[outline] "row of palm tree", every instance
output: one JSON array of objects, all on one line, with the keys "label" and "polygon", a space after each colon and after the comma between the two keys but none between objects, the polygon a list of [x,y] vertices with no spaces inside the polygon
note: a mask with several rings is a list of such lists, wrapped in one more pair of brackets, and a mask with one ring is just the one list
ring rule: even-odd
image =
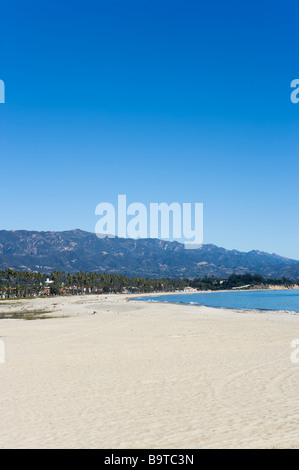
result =
[{"label": "row of palm tree", "polygon": [[11,269],[0,270],[0,295],[7,297],[30,297],[40,295],[50,295],[81,294],[139,292],[145,293],[156,292],[170,292],[184,289],[186,287],[191,287],[200,290],[209,290],[230,289],[241,286],[246,285],[254,287],[274,284],[289,287],[294,283],[286,278],[276,279],[266,279],[262,276],[257,274],[233,274],[227,279],[220,279],[213,277],[198,278],[191,280],[186,278],[182,279],[158,279],[140,278],[136,277],[130,278],[120,274],[108,273],[98,273],[92,272],[88,273],[81,271],[74,274],[68,273],[64,271],[54,271],[49,274],[34,272],[19,271]]},{"label": "row of palm tree", "polygon": [[0,270],[0,294],[10,297],[28,297],[49,294],[56,295],[85,293],[87,294],[102,293],[141,292],[155,292],[172,291],[182,289],[188,284],[185,280],[177,279],[166,279],[130,278],[123,275],[111,273],[87,273],[80,271],[74,274],[68,273],[64,271],[54,271],[49,275],[38,272],[25,272],[9,269],[7,270]]}]

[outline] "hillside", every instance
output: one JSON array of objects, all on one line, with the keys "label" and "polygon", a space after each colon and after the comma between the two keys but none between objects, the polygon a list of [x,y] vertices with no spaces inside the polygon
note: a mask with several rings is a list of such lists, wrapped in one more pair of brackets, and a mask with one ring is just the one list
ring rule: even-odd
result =
[{"label": "hillside", "polygon": [[254,250],[247,253],[234,250],[229,250],[208,244],[197,250],[185,250],[183,244],[155,239],[141,239],[137,240],[114,238],[98,238],[95,234],[79,230],[74,230],[62,232],[40,232],[20,230],[16,231],[9,231],[1,230],[0,235],[0,269],[8,268],[46,272],[50,272],[54,270],[63,270],[73,273],[80,270],[88,272],[92,271],[118,273],[130,276],[149,277],[199,277],[206,276],[227,277],[233,273],[258,273],[268,277],[287,277],[291,279],[299,279],[299,261],[294,260],[271,254]]}]

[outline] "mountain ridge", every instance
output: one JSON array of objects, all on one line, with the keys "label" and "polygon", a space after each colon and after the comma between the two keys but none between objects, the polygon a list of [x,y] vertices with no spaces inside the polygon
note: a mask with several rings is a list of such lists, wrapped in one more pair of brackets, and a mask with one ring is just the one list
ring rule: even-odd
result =
[{"label": "mountain ridge", "polygon": [[277,254],[254,250],[243,252],[236,250],[230,250],[211,244],[207,244],[198,249],[192,250],[186,250],[183,244],[176,241],[169,241],[154,239],[99,238],[96,234],[78,229],[61,231],[0,230],[0,268],[5,269],[9,268],[21,270],[49,272],[56,270],[61,270],[73,273],[81,270],[85,271],[106,272],[122,274],[132,277],[202,277],[206,276],[227,277],[232,274],[256,273],[269,277],[287,277],[291,279],[299,279],[299,261],[284,257]]}]

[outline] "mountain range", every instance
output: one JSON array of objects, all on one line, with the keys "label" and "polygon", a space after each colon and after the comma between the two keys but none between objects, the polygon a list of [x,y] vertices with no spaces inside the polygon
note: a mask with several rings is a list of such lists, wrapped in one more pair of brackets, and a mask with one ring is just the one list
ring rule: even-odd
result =
[{"label": "mountain range", "polygon": [[148,239],[98,238],[95,234],[76,229],[62,232],[42,232],[21,230],[13,231],[0,230],[0,269],[11,268],[24,271],[37,271],[48,273],[57,270],[73,273],[81,270],[87,272],[105,272],[123,274],[129,276],[161,278],[166,277],[187,277],[191,278],[209,276],[221,277],[225,278],[232,274],[258,273],[266,277],[285,277],[295,280],[299,280],[299,261],[255,250],[246,253],[235,250],[229,250],[210,244],[202,245],[200,249],[186,250],[183,244],[173,241],[165,241],[158,239]]}]

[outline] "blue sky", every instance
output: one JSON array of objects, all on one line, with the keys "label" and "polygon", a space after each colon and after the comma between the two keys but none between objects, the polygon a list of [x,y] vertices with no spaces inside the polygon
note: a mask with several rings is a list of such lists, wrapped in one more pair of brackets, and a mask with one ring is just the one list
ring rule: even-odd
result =
[{"label": "blue sky", "polygon": [[290,82],[299,76],[298,57],[298,4],[294,1],[277,2],[195,1],[84,1],[21,2],[12,0],[2,7],[0,78],[6,83],[6,103],[0,105],[1,198],[0,209],[0,229],[63,230],[77,228],[93,231],[96,223],[95,206],[101,202],[116,202],[118,194],[126,194],[129,202],[204,202],[204,242],[245,251],[259,249],[299,259],[298,176],[299,106],[290,102]]}]

